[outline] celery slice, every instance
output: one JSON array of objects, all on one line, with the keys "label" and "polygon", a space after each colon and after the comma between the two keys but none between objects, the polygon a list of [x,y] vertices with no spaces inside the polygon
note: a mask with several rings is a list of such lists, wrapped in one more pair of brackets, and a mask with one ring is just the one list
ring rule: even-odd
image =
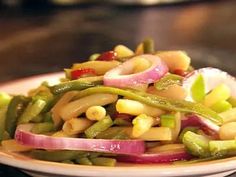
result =
[{"label": "celery slice", "polygon": [[192,86],[191,89],[191,95],[194,101],[199,102],[200,102],[204,99],[205,95],[205,85],[203,76],[200,74],[199,74]]}]

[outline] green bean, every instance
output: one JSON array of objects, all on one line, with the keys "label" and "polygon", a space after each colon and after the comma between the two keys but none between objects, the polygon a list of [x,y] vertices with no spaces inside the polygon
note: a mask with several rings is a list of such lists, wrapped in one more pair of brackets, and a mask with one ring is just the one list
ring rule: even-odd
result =
[{"label": "green bean", "polygon": [[40,113],[40,114],[36,116],[32,119],[31,120],[30,122],[35,123],[50,122],[52,123],[53,122],[52,117],[52,113],[50,112],[46,112],[48,113]]},{"label": "green bean", "polygon": [[182,142],[184,134],[188,131],[190,131],[196,133],[197,132],[199,128],[198,127],[194,127],[190,126],[189,127],[185,127],[181,132],[179,135],[178,141],[179,140],[181,142]]},{"label": "green bean", "polygon": [[37,159],[49,161],[53,161],[58,162],[68,160],[73,160],[77,159],[78,156],[86,152],[74,151],[61,150],[59,151],[53,151],[37,150],[32,150],[30,153],[31,156]]},{"label": "green bean", "polygon": [[68,164],[73,164],[75,163],[71,160],[65,160],[60,162]]},{"label": "green bean", "polygon": [[49,122],[45,122],[41,123],[35,123],[32,128],[31,131],[32,132],[38,134],[45,133],[53,131],[55,131],[55,128],[53,123]]},{"label": "green bean", "polygon": [[151,39],[149,38],[143,41],[143,49],[144,53],[154,53],[155,51],[154,45],[154,41]]},{"label": "green bean", "polygon": [[186,160],[181,161],[177,161],[173,162],[173,164],[180,165],[188,164],[192,164],[202,162],[213,160],[216,160],[220,158],[216,156],[214,156],[212,157],[200,158],[186,161]]},{"label": "green bean", "polygon": [[88,138],[92,138],[96,137],[99,133],[104,131],[113,125],[113,122],[111,118],[109,117],[111,116],[107,116],[101,120],[99,120],[99,121],[95,123],[87,129],[85,130],[85,134]]},{"label": "green bean", "polygon": [[20,116],[18,120],[18,124],[27,123],[31,121],[35,116],[39,115],[44,108],[46,104],[47,103],[43,100],[39,99],[38,100],[30,102],[26,108],[21,116]]},{"label": "green bean", "polygon": [[96,53],[92,54],[89,58],[89,61],[94,61],[102,54]]},{"label": "green bean", "polygon": [[53,124],[52,113],[50,112],[48,112],[44,114],[43,117],[43,122],[52,122]]},{"label": "green bean", "polygon": [[0,109],[0,143],[4,138],[5,127],[5,123],[6,115],[7,107],[6,106],[1,108]]},{"label": "green bean", "polygon": [[121,118],[116,118],[114,121],[114,125],[123,126],[130,126],[133,124],[129,121]]},{"label": "green bean", "polygon": [[130,137],[125,133],[126,131],[126,130],[122,128],[112,129],[114,128],[108,128],[108,129],[100,133],[95,137],[98,139],[127,139]]},{"label": "green bean", "polygon": [[52,93],[55,94],[59,94],[74,90],[81,90],[91,87],[95,86],[95,84],[93,83],[87,82],[83,82],[76,80],[72,80],[74,81],[70,81],[58,84],[58,85],[53,86],[50,88]]},{"label": "green bean", "polygon": [[222,124],[222,118],[215,112],[201,104],[182,100],[176,100],[168,98],[166,98],[155,95],[148,94],[144,92],[140,92],[133,90],[128,90],[110,87],[102,86],[98,86],[90,88],[81,91],[76,95],[76,99],[82,97],[96,93],[108,93],[121,95],[130,99],[136,100],[154,107],[160,108],[166,110],[173,111],[186,112],[195,113],[207,118],[215,123],[219,125]]},{"label": "green bean", "polygon": [[30,99],[23,96],[14,96],[10,102],[8,106],[7,112],[6,115],[5,129],[9,134],[12,138],[13,138],[16,127],[17,122],[19,117],[22,113],[25,107],[28,104],[29,100]]},{"label": "green bean", "polygon": [[165,76],[155,83],[154,86],[157,90],[163,90],[167,89],[170,85],[174,85],[175,84],[180,85],[183,78],[184,77],[182,77],[178,75],[173,74],[169,74]]},{"label": "green bean", "polygon": [[101,156],[103,154],[100,152],[90,152],[88,157],[91,158],[95,158]]},{"label": "green bean", "polygon": [[38,115],[33,118],[32,118],[30,122],[34,123],[38,123],[43,122],[44,116],[41,114]]},{"label": "green bean", "polygon": [[1,140],[6,140],[11,139],[11,138],[8,132],[6,131],[4,131],[3,134],[3,139]]},{"label": "green bean", "polygon": [[71,80],[71,70],[73,69],[69,69],[68,68],[64,69],[64,71],[66,80],[67,79]]},{"label": "green bean", "polygon": [[204,158],[209,157],[210,157],[211,153],[210,155],[209,143],[209,139],[206,137],[202,135],[197,134],[190,131],[187,131],[183,136],[182,141],[189,153],[195,156]]},{"label": "green bean", "polygon": [[52,107],[54,103],[54,99],[57,99],[51,94],[53,93],[47,92],[41,92],[36,95],[32,97],[33,101],[41,100],[45,101],[45,105],[42,111],[43,112],[48,112]]},{"label": "green bean", "polygon": [[75,159],[75,162],[82,165],[93,165],[91,161],[90,162],[89,158],[85,157],[83,157]]},{"label": "green bean", "polygon": [[236,142],[233,138],[233,140],[213,140],[209,141],[209,149],[212,156],[220,157],[224,157],[232,155],[235,155],[236,153]]},{"label": "green bean", "polygon": [[111,166],[111,167],[116,165],[116,160],[112,158],[100,157],[96,157],[98,158],[94,158],[90,159],[93,165],[102,166]]}]

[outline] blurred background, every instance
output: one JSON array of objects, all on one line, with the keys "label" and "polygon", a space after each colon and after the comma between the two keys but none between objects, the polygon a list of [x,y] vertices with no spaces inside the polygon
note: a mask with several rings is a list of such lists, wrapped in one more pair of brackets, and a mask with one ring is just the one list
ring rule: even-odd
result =
[{"label": "blurred background", "polygon": [[234,67],[236,63],[236,1],[224,0],[220,1],[180,0],[1,0],[0,11],[0,82],[7,81],[23,77],[45,73],[61,71],[64,67],[70,67],[72,63],[86,60],[90,54],[110,50],[117,44],[124,44],[134,50],[138,43],[149,37],[155,40],[157,50],[186,50],[193,60],[193,64],[198,67],[207,66],[213,66],[226,70],[236,76],[236,71]]}]

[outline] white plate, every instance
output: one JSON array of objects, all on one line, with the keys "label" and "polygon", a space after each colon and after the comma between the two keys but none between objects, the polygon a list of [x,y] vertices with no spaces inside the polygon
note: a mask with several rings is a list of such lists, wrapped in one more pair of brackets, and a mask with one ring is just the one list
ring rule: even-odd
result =
[{"label": "white plate", "polygon": [[[177,176],[181,177],[186,176],[196,176],[211,175],[218,177],[227,175],[236,169],[236,157],[235,157],[207,162],[195,163],[197,164],[174,165],[152,164],[148,165],[128,164],[120,163],[115,167],[84,166],[82,165],[74,165],[58,163],[37,160],[15,153],[7,152],[0,149],[0,163],[8,165],[19,168],[23,170],[29,174],[39,177],[46,176],[71,176],[75,177],[82,176],[110,177],[116,177],[120,176],[127,177],[162,177]],[[29,89],[37,87],[41,82],[46,80],[52,83],[58,82],[58,78],[62,76],[62,73],[55,73],[49,74],[41,75],[14,81],[6,83],[0,85],[0,91],[4,91],[10,93],[19,93],[23,94]]]}]

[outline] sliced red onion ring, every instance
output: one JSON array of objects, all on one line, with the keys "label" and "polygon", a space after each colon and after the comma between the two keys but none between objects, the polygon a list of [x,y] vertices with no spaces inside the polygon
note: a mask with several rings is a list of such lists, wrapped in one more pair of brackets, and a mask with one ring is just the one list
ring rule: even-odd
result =
[{"label": "sliced red onion ring", "polygon": [[122,155],[117,157],[117,160],[121,162],[127,162],[144,164],[153,163],[170,163],[175,161],[184,160],[189,160],[193,157],[186,151],[165,151],[167,152],[162,152],[153,154],[149,154],[133,155]]},{"label": "sliced red onion ring", "polygon": [[183,81],[183,86],[186,90],[187,91],[187,95],[186,100],[190,101],[194,101],[192,99],[190,90],[192,85],[196,79],[199,74],[200,74],[203,76],[205,84],[206,93],[213,89],[220,84],[222,84],[222,83],[226,85],[230,88],[232,97],[236,98],[236,91],[235,93],[236,87],[236,81],[234,77],[228,74],[228,73],[216,68],[206,67],[208,68],[203,68],[196,70],[195,70],[187,75]]},{"label": "sliced red onion ring", "polygon": [[182,119],[181,124],[181,129],[185,129],[183,128],[190,126],[195,126],[200,128],[205,127],[211,131],[216,133],[218,134],[220,128],[219,126],[215,124],[211,121],[198,115],[193,114],[186,116],[186,119]]},{"label": "sliced red onion ring", "polygon": [[168,72],[168,68],[167,66],[158,56],[145,54],[147,55],[142,55],[138,56],[146,59],[151,63],[151,67],[150,67],[146,70],[141,72],[132,74],[135,65],[134,64],[136,57],[135,57],[112,69],[106,73],[105,73],[103,81],[104,81],[104,85],[110,86],[121,87],[130,87],[141,84],[147,84],[152,83],[158,80],[162,77]]},{"label": "sliced red onion ring", "polygon": [[69,138],[55,137],[43,135],[35,134],[31,133],[30,130],[33,127],[29,125],[19,125],[17,128],[15,135],[15,140],[19,143],[21,144],[30,146],[34,148],[46,149],[55,150],[74,150],[91,151],[111,153],[120,154],[140,154],[144,153],[145,149],[145,146],[144,141],[140,140],[114,140],[96,139],[74,138]]}]

